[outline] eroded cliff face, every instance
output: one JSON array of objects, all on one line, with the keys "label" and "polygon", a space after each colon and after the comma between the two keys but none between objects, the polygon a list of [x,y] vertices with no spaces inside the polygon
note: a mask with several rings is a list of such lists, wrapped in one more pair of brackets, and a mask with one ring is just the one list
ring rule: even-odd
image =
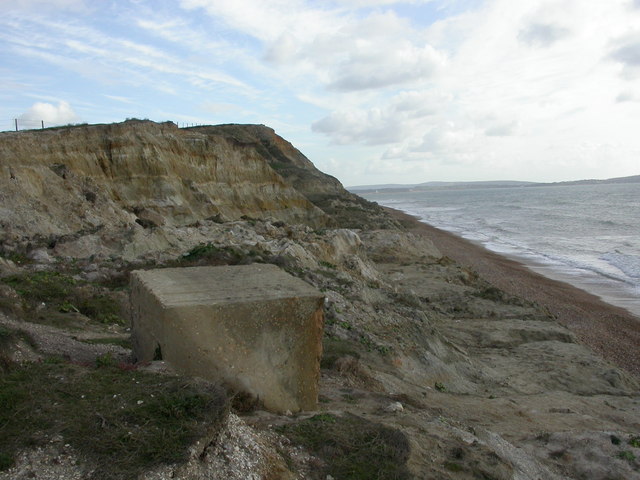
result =
[{"label": "eroded cliff face", "polygon": [[289,142],[277,135],[273,129],[260,125],[249,125],[228,124],[213,126],[197,127],[192,130],[212,135],[222,136],[237,144],[256,151],[285,181],[328,215],[331,219],[332,226],[361,229],[396,228],[397,224],[377,205],[347,191],[337,179],[316,169],[310,160]]},{"label": "eroded cliff face", "polygon": [[[131,234],[148,227],[192,225],[203,219],[234,220],[244,216],[255,218],[269,218],[290,222],[303,223],[316,227],[328,224],[327,216],[294,187],[295,182],[285,181],[269,161],[277,158],[295,165],[310,178],[324,178],[302,154],[267,127],[259,126],[208,127],[195,129],[179,129],[171,122],[160,124],[147,121],[128,121],[120,124],[83,126],[36,131],[3,133],[0,138],[0,243],[5,250],[12,250],[27,242],[54,244],[61,240],[101,231],[129,229]],[[339,182],[334,179],[330,184],[334,192],[345,192]]]}]

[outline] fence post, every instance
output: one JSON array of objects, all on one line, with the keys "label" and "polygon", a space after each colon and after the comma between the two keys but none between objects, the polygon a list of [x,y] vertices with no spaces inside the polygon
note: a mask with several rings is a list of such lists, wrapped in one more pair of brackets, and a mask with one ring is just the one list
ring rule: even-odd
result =
[{"label": "fence post", "polygon": [[44,129],[44,122],[42,119],[41,122],[42,129]]},{"label": "fence post", "polygon": [[17,133],[18,130],[18,121],[16,117],[15,122],[15,129]]}]

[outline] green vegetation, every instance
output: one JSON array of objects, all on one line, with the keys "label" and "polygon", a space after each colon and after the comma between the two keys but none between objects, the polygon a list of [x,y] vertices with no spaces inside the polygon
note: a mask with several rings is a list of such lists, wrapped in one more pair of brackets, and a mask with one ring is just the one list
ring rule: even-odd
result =
[{"label": "green vegetation", "polygon": [[634,454],[630,451],[622,451],[618,453],[618,457],[624,460],[630,461],[631,462],[635,461],[636,458]]},{"label": "green vegetation", "polygon": [[323,355],[321,361],[321,368],[331,369],[339,358],[346,356],[351,356],[355,358],[360,358],[360,353],[358,352],[357,345],[352,342],[334,337],[329,337],[325,336],[323,339]]},{"label": "green vegetation", "polygon": [[22,367],[13,366],[4,374],[0,373],[0,424],[2,431],[0,438],[0,469],[7,469],[12,465],[14,456],[21,448],[48,443],[54,436],[59,435],[78,452],[89,465],[98,467],[92,478],[103,480],[134,478],[143,471],[156,465],[182,461],[187,458],[188,448],[196,439],[218,430],[228,411],[228,401],[222,390],[212,385],[198,384],[173,377],[160,376],[129,369],[115,367],[112,358],[100,357],[100,368],[85,368],[56,361],[30,364]]},{"label": "green vegetation", "polygon": [[0,326],[0,344],[1,344],[9,338],[11,337],[12,331],[1,325]]},{"label": "green vegetation", "polygon": [[369,337],[364,335],[360,335],[360,339],[359,340],[361,344],[365,347],[368,352],[376,351],[383,356],[385,356],[389,354],[391,350],[390,346],[380,345],[374,341]]},{"label": "green vegetation", "polygon": [[628,442],[629,445],[635,448],[640,448],[640,436],[633,436],[635,437],[631,437]]},{"label": "green vegetation", "polygon": [[194,247],[180,258],[180,266],[205,265],[241,265],[264,261],[265,252],[255,249],[244,251],[238,248],[227,246],[218,247],[210,243],[205,244],[203,243]]},{"label": "green vegetation", "polygon": [[446,462],[444,465],[446,469],[452,472],[459,472],[463,471],[463,467],[459,464],[454,462]]},{"label": "green vegetation", "polygon": [[76,283],[74,279],[66,275],[56,272],[45,272],[26,273],[7,277],[1,280],[12,287],[26,300],[32,302],[41,302],[50,303],[62,306],[71,294],[72,288]]},{"label": "green vegetation", "polygon": [[337,268],[337,266],[331,262],[323,261],[322,260],[317,263],[321,266],[332,270],[336,270]]},{"label": "green vegetation", "polygon": [[10,351],[12,346],[22,341],[35,348],[35,344],[32,338],[28,333],[21,330],[16,330],[0,325],[0,375],[4,372],[9,370],[12,365],[12,363]]},{"label": "green vegetation", "polygon": [[[350,289],[353,285],[353,282],[343,276],[339,275],[339,271],[335,268],[331,268],[324,266],[326,267],[315,272],[316,273],[330,280],[330,283],[327,288],[340,294],[345,296],[349,293]],[[322,288],[319,289],[323,292]]]},{"label": "green vegetation", "polygon": [[504,302],[504,292],[497,288],[492,286],[487,286],[474,293],[475,296],[491,301],[496,302]]},{"label": "green vegetation", "polygon": [[447,390],[446,386],[441,382],[435,382],[435,384],[434,386],[437,391],[442,392],[446,392]]},{"label": "green vegetation", "polygon": [[411,477],[406,465],[409,454],[409,443],[405,435],[399,431],[354,415],[337,416],[327,413],[323,413],[294,424],[279,427],[278,430],[294,442],[303,445],[325,461],[323,476],[328,475],[344,480],[403,480]]},{"label": "green vegetation", "polygon": [[503,291],[491,285],[486,285],[473,293],[474,296],[497,303],[502,303],[519,306],[534,306],[534,303],[515,296],[509,295]]},{"label": "green vegetation", "polygon": [[124,324],[119,305],[109,290],[90,285],[86,282],[76,280],[72,277],[63,273],[43,271],[45,272],[28,272],[3,278],[1,281],[10,286],[21,296],[24,308],[28,311],[41,311],[63,313],[69,313],[78,312],[98,322],[108,324]]},{"label": "green vegetation", "polygon": [[96,344],[109,345],[114,345],[122,347],[127,349],[131,349],[132,347],[131,339],[127,337],[128,338],[114,337],[103,337],[101,338],[84,339],[80,340],[84,343],[96,345]]},{"label": "green vegetation", "polygon": [[4,258],[13,262],[19,265],[23,265],[32,263],[32,261],[25,255],[21,253],[15,252],[0,252],[0,257]]}]

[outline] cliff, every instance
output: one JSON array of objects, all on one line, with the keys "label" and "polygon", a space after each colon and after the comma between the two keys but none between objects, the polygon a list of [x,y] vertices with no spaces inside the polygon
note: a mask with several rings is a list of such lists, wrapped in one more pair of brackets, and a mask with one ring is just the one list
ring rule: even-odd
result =
[{"label": "cliff", "polygon": [[[328,224],[329,218],[277,172],[276,162],[287,162],[305,171],[310,178],[326,178],[298,151],[267,127],[257,126],[222,128],[179,129],[172,123],[159,124],[146,121],[130,121],[118,124],[82,126],[0,134],[0,245],[10,249],[26,241],[54,244],[59,240],[89,232],[162,226],[185,226],[211,217],[221,221],[236,220],[243,216],[254,218],[268,218],[318,227]],[[344,190],[336,179],[327,182],[333,194],[344,194]]]},{"label": "cliff", "polygon": [[347,191],[337,179],[316,169],[312,162],[289,142],[277,135],[273,129],[260,125],[246,125],[228,124],[215,126],[196,127],[191,130],[225,137],[234,141],[248,149],[253,149],[289,184],[329,216],[333,225],[348,228],[394,228],[398,225],[377,205]]}]

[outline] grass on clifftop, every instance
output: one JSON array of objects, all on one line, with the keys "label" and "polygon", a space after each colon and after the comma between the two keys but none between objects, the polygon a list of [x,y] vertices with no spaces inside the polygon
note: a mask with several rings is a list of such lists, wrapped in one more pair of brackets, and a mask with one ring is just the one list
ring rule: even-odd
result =
[{"label": "grass on clifftop", "polygon": [[197,384],[183,379],[118,368],[104,358],[99,368],[86,368],[75,365],[51,362],[29,364],[22,366],[13,365],[8,371],[0,372],[0,470],[6,470],[13,464],[16,453],[22,448],[46,444],[58,435],[78,452],[88,467],[96,467],[91,479],[110,480],[137,478],[138,474],[154,466],[186,460],[189,446],[199,438],[217,434],[228,410],[228,401],[223,390],[209,384]]},{"label": "grass on clifftop", "polygon": [[402,432],[351,414],[340,416],[322,413],[297,423],[280,427],[279,431],[296,443],[302,444],[325,462],[322,478],[327,475],[342,480],[405,480],[411,477],[406,465],[410,450],[408,439]]}]

